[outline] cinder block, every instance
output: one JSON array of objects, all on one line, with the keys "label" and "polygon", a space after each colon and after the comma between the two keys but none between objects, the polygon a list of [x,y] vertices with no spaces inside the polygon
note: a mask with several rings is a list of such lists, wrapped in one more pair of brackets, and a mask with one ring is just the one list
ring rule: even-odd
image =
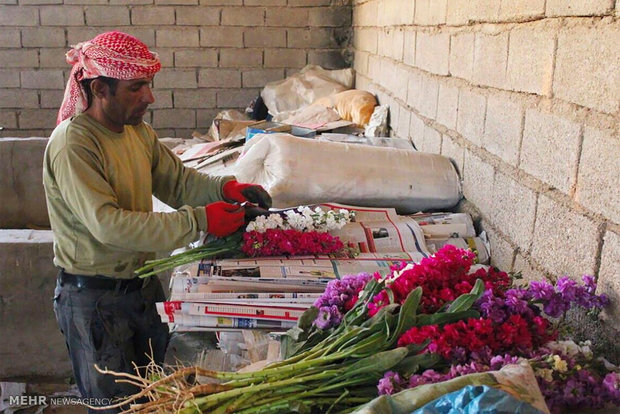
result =
[{"label": "cinder block", "polygon": [[153,120],[152,124],[154,128],[195,128],[196,122],[195,111],[191,109],[160,109],[153,112]]},{"label": "cinder block", "polygon": [[517,252],[515,259],[513,267],[513,271],[521,273],[524,282],[538,281],[542,281],[547,279],[546,274],[542,271],[537,269],[537,266],[531,263],[532,259],[528,255],[526,259],[526,257],[518,253]]},{"label": "cinder block", "polygon": [[421,151],[420,147],[424,146],[423,139],[424,141],[424,134],[426,126],[421,118],[414,113],[410,113],[410,121],[408,134],[408,138],[410,138],[416,149]]},{"label": "cinder block", "polygon": [[[310,28],[298,29],[293,28],[291,29],[286,29],[288,36],[285,36],[285,40],[289,43],[285,45],[292,48],[333,48],[338,46],[334,34],[334,29],[330,28]],[[267,38],[264,43],[269,48],[268,40]],[[246,36],[245,43],[248,47],[248,41]],[[280,47],[280,45],[274,45],[275,47]],[[270,30],[274,29],[265,29]]]},{"label": "cinder block", "polygon": [[374,80],[378,79],[381,73],[381,65],[382,59],[375,55],[369,55],[368,70],[369,77],[374,81]]},{"label": "cinder block", "polygon": [[[12,28],[10,29],[0,29],[0,45],[5,48],[18,48],[22,46],[20,39],[20,34],[19,30]],[[26,28],[22,31],[27,30]]]},{"label": "cinder block", "polygon": [[369,28],[370,29],[362,29],[356,30],[355,35],[353,39],[354,48],[358,50],[365,51],[374,54],[376,54],[378,50],[378,30]]},{"label": "cinder block", "polygon": [[42,180],[42,174],[43,156],[48,140],[47,138],[0,138],[0,188],[3,195],[3,201],[0,205],[0,228],[26,228],[30,226],[48,227],[49,223]]},{"label": "cinder block", "polygon": [[15,87],[15,88],[20,86],[20,76],[18,71],[12,70],[0,70],[0,88],[10,88]]},{"label": "cinder block", "polygon": [[562,30],[558,37],[557,55],[553,85],[553,92],[555,97],[566,100],[610,114],[616,113],[619,109],[620,83],[618,79],[618,68],[620,64],[620,26],[611,24],[600,24],[595,26],[579,27],[573,27]]},{"label": "cinder block", "polygon": [[261,49],[256,49],[224,48],[220,50],[220,56],[219,67],[261,67],[262,65],[263,58]]},{"label": "cinder block", "polygon": [[[63,4],[74,5],[85,5],[104,4],[108,4],[108,0],[66,0],[59,2]],[[138,4],[142,4],[147,1],[152,4],[152,0],[129,0],[125,1],[121,0],[109,0],[109,4],[121,4],[125,5]]]},{"label": "cinder block", "polygon": [[337,69],[341,69],[349,66],[348,65],[344,58],[341,48],[336,50],[321,50],[315,51],[311,50],[308,52],[307,63],[309,64],[318,65],[326,69],[332,70]]},{"label": "cinder block", "polygon": [[424,26],[445,24],[446,20],[447,6],[448,0],[417,0],[415,3],[415,15],[414,20],[415,24]]},{"label": "cinder block", "polygon": [[63,101],[64,95],[64,90],[42,90],[39,92],[40,96],[40,104],[41,108],[58,109]]},{"label": "cinder block", "polygon": [[176,50],[174,53],[174,65],[177,67],[215,67],[218,63],[218,55],[216,50],[201,48],[199,49]]},{"label": "cinder block", "polygon": [[192,69],[187,70],[183,69],[163,69],[154,77],[154,86],[159,89],[182,88],[186,88],[193,89],[197,87],[196,71]]},{"label": "cinder block", "polygon": [[299,26],[322,27],[326,26],[333,27],[347,27],[351,25],[352,17],[352,8],[345,6],[343,7],[318,7],[310,8],[308,12],[308,19],[303,23],[299,17]]},{"label": "cinder block", "polygon": [[220,88],[241,88],[241,74],[239,70],[225,69],[201,69],[199,72],[198,85],[199,87]]},{"label": "cinder block", "polygon": [[406,65],[413,66],[415,62],[416,40],[416,32],[412,30],[404,30],[403,49],[403,61]]},{"label": "cinder block", "polygon": [[450,75],[468,80],[473,80],[474,48],[475,34],[467,32],[453,35],[451,37],[450,54],[449,52],[450,60],[449,64],[450,70]]},{"label": "cinder block", "polygon": [[37,7],[28,7],[0,6],[0,26],[34,26],[38,25],[39,16]]},{"label": "cinder block", "polygon": [[579,124],[560,117],[546,113],[542,113],[534,109],[528,109],[526,112],[522,146],[520,157],[520,167],[526,172],[553,186],[563,192],[567,194],[574,183],[574,177],[577,165],[581,128]]},{"label": "cinder block", "polygon": [[507,73],[508,87],[513,90],[534,93],[540,95],[549,95],[551,91],[551,85],[553,74],[553,62],[555,42],[554,33],[548,30],[538,30],[533,27],[519,28],[510,31],[509,53]]},{"label": "cinder block", "polygon": [[418,144],[416,144],[416,148],[420,151],[424,152],[429,153],[439,154],[441,151],[442,137],[441,133],[430,127],[425,125],[423,132],[423,137],[422,141]]},{"label": "cinder block", "polygon": [[403,103],[405,103],[407,99],[408,85],[408,77],[410,72],[408,68],[403,65],[399,64],[395,66],[395,77],[393,83],[395,90],[395,97],[399,99]]},{"label": "cinder block", "polygon": [[461,89],[459,95],[458,112],[456,129],[464,138],[479,146],[482,146],[485,114],[486,110],[486,97],[470,90],[466,89]]},{"label": "cinder block", "polygon": [[486,231],[490,246],[490,264],[503,271],[509,272],[512,268],[515,254],[515,250],[508,241],[497,232],[484,220],[482,223],[482,228]]},{"label": "cinder block", "polygon": [[158,5],[197,5],[199,4],[199,0],[155,0],[155,4]]},{"label": "cinder block", "polygon": [[304,27],[311,26],[309,27],[329,26],[331,25],[316,25],[309,23],[309,10],[318,10],[316,9],[303,8],[277,7],[278,8],[273,7],[268,9],[267,7],[265,25],[268,26],[295,27]]},{"label": "cinder block", "polygon": [[620,269],[620,235],[611,231],[606,231],[603,242],[600,268],[597,281],[598,285],[597,294],[606,293],[609,297],[612,303],[605,310],[605,316],[612,322],[616,329],[620,329],[620,279],[618,276],[618,269]]},{"label": "cinder block", "polygon": [[175,24],[175,9],[171,7],[160,6],[162,7],[145,6],[147,7],[135,7],[131,9],[131,25],[171,25]]},{"label": "cinder block", "polygon": [[82,7],[78,6],[48,6],[40,9],[40,18],[42,26],[84,26],[84,12]]},{"label": "cinder block", "polygon": [[620,139],[610,131],[607,131],[586,127],[584,131],[584,137],[579,165],[579,173],[575,198],[580,204],[593,211],[601,214],[616,223],[620,223],[620,156]]},{"label": "cinder block", "polygon": [[244,5],[247,6],[285,6],[287,2],[287,0],[244,0]]},{"label": "cinder block", "polygon": [[258,89],[225,89],[217,91],[217,108],[244,108],[248,106],[252,100],[256,98],[261,91]]},{"label": "cinder block", "polygon": [[493,210],[492,199],[489,195],[493,192],[495,171],[493,166],[485,162],[470,150],[466,150],[464,159],[463,176],[463,193],[464,197],[475,205],[487,217],[491,217]]},{"label": "cinder block", "polygon": [[602,236],[599,224],[590,219],[571,210],[567,205],[561,204],[541,193],[538,203],[531,254],[533,258],[551,273],[557,276],[568,275],[572,277],[577,277],[583,274],[593,274],[596,268],[596,261],[598,242]]},{"label": "cinder block", "polygon": [[19,112],[18,117],[18,122],[19,128],[24,129],[46,128],[51,129],[55,128],[58,111],[57,109],[24,109]]},{"label": "cinder block", "polygon": [[3,339],[0,344],[0,352],[3,356],[0,362],[0,378],[18,377],[37,378],[43,377],[66,378],[72,373],[64,338],[59,329],[54,315],[52,302],[56,280],[57,269],[53,266],[52,232],[43,230],[0,230],[0,266],[3,270],[3,276],[0,280],[0,289],[3,293],[3,302],[0,308],[0,326],[3,333]]},{"label": "cinder block", "polygon": [[606,14],[614,8],[614,0],[575,0],[571,1],[561,0],[546,0],[546,16],[593,16]]},{"label": "cinder block", "polygon": [[66,47],[62,48],[41,48],[39,57],[40,61],[40,68],[61,68],[65,70],[70,70],[70,65],[66,61],[65,54],[69,48]]},{"label": "cinder block", "polygon": [[402,28],[394,28],[386,33],[387,37],[386,41],[383,45],[385,50],[384,55],[398,61],[403,61],[404,37],[404,32]]},{"label": "cinder block", "polygon": [[373,26],[377,25],[378,7],[378,2],[368,2],[360,4],[353,6],[352,25],[357,28],[361,26]]},{"label": "cinder block", "polygon": [[155,99],[155,102],[149,106],[149,110],[150,109],[173,108],[172,91],[170,90],[163,90],[155,89],[152,91]]},{"label": "cinder block", "polygon": [[449,0],[447,6],[447,15],[446,20],[448,25],[463,25],[469,22],[487,22],[496,21],[499,19],[500,7],[500,2],[496,0]]},{"label": "cinder block", "polygon": [[506,71],[508,55],[508,32],[494,33],[495,34],[480,32],[475,36],[474,68],[473,79],[475,83],[482,85],[500,88],[505,88],[506,82]]},{"label": "cinder block", "polygon": [[200,4],[203,5],[213,6],[228,5],[241,5],[243,4],[243,0],[200,0]]},{"label": "cinder block", "polygon": [[0,110],[0,126],[1,126],[5,129],[16,129],[17,127],[17,115],[16,111],[10,110]]},{"label": "cinder block", "polygon": [[[214,119],[219,112],[219,109],[196,109],[197,123],[197,129],[206,133],[211,125]],[[187,135],[191,137],[191,133]]]},{"label": "cinder block", "polygon": [[159,48],[155,49],[152,49],[158,53],[162,68],[171,68],[175,66],[174,63],[174,52],[177,48]]},{"label": "cinder block", "polygon": [[25,89],[63,89],[64,87],[63,72],[59,70],[26,70],[20,72],[21,83],[21,87]]},{"label": "cinder block", "polygon": [[499,172],[495,175],[495,179],[493,191],[489,195],[492,199],[492,213],[489,219],[511,239],[520,249],[523,252],[529,251],[533,233],[536,209],[537,195],[534,191],[522,185],[518,182],[507,176]]},{"label": "cinder block", "polygon": [[129,9],[124,7],[96,6],[86,7],[84,11],[86,19],[86,25],[91,26],[123,26],[130,25]]},{"label": "cinder block", "polygon": [[525,19],[536,17],[542,17],[545,12],[545,0],[501,0],[499,15],[500,20],[505,21],[519,21]]},{"label": "cinder block", "polygon": [[408,139],[411,113],[405,106],[399,105],[399,112],[398,123],[396,126],[396,131],[398,136],[405,139]]},{"label": "cinder block", "polygon": [[184,27],[182,28],[165,28],[157,29],[156,36],[157,34],[156,41],[157,47],[199,47],[199,29],[191,27]]},{"label": "cinder block", "polygon": [[210,89],[196,89],[194,90],[178,90],[174,91],[174,104],[175,108],[214,108],[216,103],[216,92]]},{"label": "cinder block", "polygon": [[524,110],[521,104],[492,95],[489,95],[487,102],[487,111],[484,132],[484,148],[490,152],[498,156],[508,163],[516,167],[519,159],[519,150],[521,142]]},{"label": "cinder block", "polygon": [[[415,108],[419,105],[420,97],[422,94],[422,76],[419,71],[411,71],[407,77],[407,96],[406,101],[409,106]],[[376,79],[376,77],[372,76],[372,72],[370,72],[371,78]]]},{"label": "cinder block", "polygon": [[418,103],[416,107],[419,111],[419,113],[429,118],[434,119],[436,118],[438,103],[439,84],[436,78],[422,75],[421,80],[421,92],[418,99]]},{"label": "cinder block", "polygon": [[242,88],[254,88],[258,87],[262,88],[269,82],[280,80],[284,78],[284,71],[281,69],[257,69],[253,70],[246,70],[242,71]]},{"label": "cinder block", "polygon": [[257,8],[242,7],[238,8],[224,8],[221,13],[221,26],[243,26],[247,27],[258,26],[263,26],[265,23],[265,10],[262,8]]},{"label": "cinder block", "polygon": [[444,134],[442,138],[442,142],[441,155],[443,155],[450,158],[455,166],[460,177],[463,177],[464,157],[464,148],[454,141],[453,138],[446,134]]},{"label": "cinder block", "polygon": [[282,67],[301,68],[306,64],[306,51],[299,49],[266,49],[264,57],[264,68],[278,68]]},{"label": "cinder block", "polygon": [[243,47],[243,28],[239,27],[209,27],[200,29],[200,46],[205,47]]},{"label": "cinder block", "polygon": [[[287,43],[287,36],[286,29],[282,28],[253,27],[243,29],[244,47],[286,47]],[[310,47],[306,45],[301,46],[302,47]]]},{"label": "cinder block", "polygon": [[[359,51],[356,51],[354,55],[353,64],[353,68],[358,76],[360,74],[363,75],[368,75],[368,53]],[[359,77],[356,81],[356,85],[359,83]],[[355,86],[358,88],[360,86]],[[1,86],[1,81],[0,84]]]},{"label": "cinder block", "polygon": [[38,97],[37,92],[32,90],[10,89],[0,89],[0,108],[34,108],[38,107]]},{"label": "cinder block", "polygon": [[288,0],[288,5],[291,7],[297,7],[318,6],[324,6],[329,5],[331,4],[331,0]]},{"label": "cinder block", "polygon": [[417,32],[416,39],[415,65],[420,68],[429,72],[441,75],[449,75],[450,40],[450,35],[446,33],[431,34],[424,32]]},{"label": "cinder block", "polygon": [[51,28],[42,28],[25,28],[21,30],[22,36],[22,45],[25,47],[64,47],[66,43],[64,29],[55,27]]},{"label": "cinder block", "polygon": [[36,50],[14,49],[8,49],[6,50],[0,50],[0,60],[4,68],[9,68],[13,67],[15,68],[20,67],[29,68],[36,67],[39,65],[37,52]]},{"label": "cinder block", "polygon": [[21,0],[19,5],[40,5],[59,4],[63,4],[62,0]]},{"label": "cinder block", "polygon": [[459,91],[457,87],[452,86],[440,81],[439,85],[436,121],[442,124],[448,128],[454,130],[456,127]]},{"label": "cinder block", "polygon": [[176,11],[176,24],[185,26],[189,25],[208,26],[219,25],[220,21],[221,9],[214,7],[179,7],[175,9]]}]

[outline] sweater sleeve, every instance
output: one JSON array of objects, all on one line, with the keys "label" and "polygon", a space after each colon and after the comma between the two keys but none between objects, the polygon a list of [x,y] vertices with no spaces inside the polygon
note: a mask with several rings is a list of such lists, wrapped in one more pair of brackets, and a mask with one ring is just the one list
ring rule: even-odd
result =
[{"label": "sweater sleeve", "polygon": [[96,151],[84,145],[74,143],[65,145],[56,155],[52,162],[52,168],[64,201],[73,214],[99,242],[116,248],[144,252],[168,251],[186,245],[198,237],[200,230],[206,230],[207,225],[204,207],[181,206],[176,212],[166,213],[127,210],[120,207],[115,192],[106,179],[103,163]]},{"label": "sweater sleeve", "polygon": [[205,205],[216,201],[223,200],[222,187],[228,181],[235,178],[231,176],[213,176],[202,173],[192,168],[186,168],[178,157],[155,137],[155,142],[153,146],[153,162],[152,166],[153,186],[153,194],[162,201],[174,208],[179,208],[184,205],[196,207]]}]

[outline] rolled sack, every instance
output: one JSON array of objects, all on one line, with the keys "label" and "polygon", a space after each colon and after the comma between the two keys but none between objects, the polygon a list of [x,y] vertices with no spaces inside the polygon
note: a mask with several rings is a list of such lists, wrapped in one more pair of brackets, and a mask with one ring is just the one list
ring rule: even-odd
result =
[{"label": "rolled sack", "polygon": [[400,214],[453,207],[462,197],[461,184],[456,170],[449,158],[439,155],[409,150],[332,142],[327,142],[295,137],[289,134],[275,133],[271,134],[257,134],[247,143],[235,167],[236,178],[241,182],[250,182],[262,185],[273,196],[274,206],[280,208],[327,202],[331,202],[370,207],[395,207]]}]

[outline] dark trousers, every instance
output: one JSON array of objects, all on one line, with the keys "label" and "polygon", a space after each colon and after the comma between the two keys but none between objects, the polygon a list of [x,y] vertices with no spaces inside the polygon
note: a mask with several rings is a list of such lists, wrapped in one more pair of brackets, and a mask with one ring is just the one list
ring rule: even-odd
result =
[{"label": "dark trousers", "polygon": [[[103,406],[114,403],[113,399],[134,394],[139,391],[135,386],[116,382],[117,376],[99,374],[93,365],[118,372],[137,374],[134,365],[144,367],[152,360],[159,365],[163,363],[169,336],[167,325],[161,322],[156,310],[155,303],[164,301],[165,297],[158,277],[153,277],[140,289],[128,292],[111,289],[80,287],[67,283],[58,282],[55,290],[54,309],[57,321],[66,341],[76,381],[85,403],[95,406]],[[91,412],[104,413],[117,412],[117,410],[93,411]]]}]

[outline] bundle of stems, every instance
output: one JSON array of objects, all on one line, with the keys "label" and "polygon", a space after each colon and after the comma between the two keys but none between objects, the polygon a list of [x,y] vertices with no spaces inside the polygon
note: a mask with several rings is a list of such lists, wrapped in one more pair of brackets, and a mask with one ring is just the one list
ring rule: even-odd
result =
[{"label": "bundle of stems", "polygon": [[[391,369],[411,373],[434,366],[439,362],[439,357],[428,353],[418,354],[427,344],[404,347],[395,347],[397,340],[404,331],[419,324],[444,323],[476,315],[468,308],[483,291],[482,282],[476,284],[472,292],[461,296],[445,311],[431,315],[417,315],[417,310],[422,294],[422,288],[414,289],[402,305],[394,304],[385,307],[369,319],[366,306],[383,284],[372,279],[367,285],[356,305],[345,315],[344,320],[336,329],[326,332],[310,328],[311,334],[297,336],[301,345],[292,356],[254,372],[224,372],[192,367],[182,369],[155,380],[138,379],[128,374],[108,372],[120,378],[116,381],[130,381],[141,388],[140,392],[119,403],[115,407],[130,407],[123,412],[132,413],[174,412],[185,414],[206,412],[215,414],[232,413],[250,414],[303,412],[347,413],[376,396],[376,384],[386,371]],[[201,384],[189,381],[188,377],[194,378],[205,377],[209,383]],[[144,398],[151,400],[145,403],[137,401]]]},{"label": "bundle of stems", "polygon": [[176,255],[156,260],[152,260],[146,261],[145,265],[135,271],[138,277],[144,278],[179,266],[201,260],[207,258],[220,257],[226,254],[239,253],[243,237],[243,232],[238,232],[223,238],[216,238],[207,242],[200,246],[188,250]]}]

